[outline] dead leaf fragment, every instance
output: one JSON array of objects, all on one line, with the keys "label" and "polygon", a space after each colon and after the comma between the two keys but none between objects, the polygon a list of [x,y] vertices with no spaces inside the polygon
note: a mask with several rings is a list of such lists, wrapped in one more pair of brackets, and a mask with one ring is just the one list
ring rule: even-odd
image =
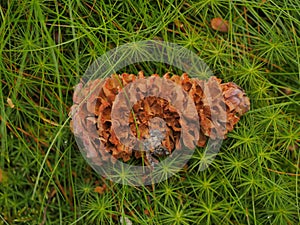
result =
[{"label": "dead leaf fragment", "polygon": [[145,209],[144,212],[145,215],[149,216],[150,214],[149,210],[147,209]]},{"label": "dead leaf fragment", "polygon": [[8,179],[7,172],[6,172],[1,169],[0,170],[0,184],[4,184],[8,182]]},{"label": "dead leaf fragment", "polygon": [[7,100],[7,102],[10,108],[14,108],[15,106],[12,101],[11,98],[8,97]]},{"label": "dead leaf fragment", "polygon": [[106,185],[102,185],[104,186],[97,186],[94,188],[94,192],[101,194],[103,194],[104,193],[106,189]]},{"label": "dead leaf fragment", "polygon": [[123,225],[132,225],[132,221],[130,220],[126,217],[121,216],[120,219],[120,223]]},{"label": "dead leaf fragment", "polygon": [[213,18],[211,21],[211,26],[214,30],[222,32],[228,32],[229,28],[229,24],[228,21],[224,20],[221,18]]},{"label": "dead leaf fragment", "polygon": [[288,88],[284,88],[283,91],[285,95],[291,95],[293,92],[290,88],[286,87]]}]

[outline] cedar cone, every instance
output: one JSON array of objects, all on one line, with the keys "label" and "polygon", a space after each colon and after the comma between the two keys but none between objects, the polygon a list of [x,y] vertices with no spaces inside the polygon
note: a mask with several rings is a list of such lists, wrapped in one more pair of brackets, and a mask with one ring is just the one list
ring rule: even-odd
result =
[{"label": "cedar cone", "polygon": [[[71,108],[72,119],[71,124],[71,128],[75,136],[80,137],[85,147],[86,155],[93,163],[100,166],[102,161],[113,159],[121,159],[125,162],[133,157],[137,158],[141,157],[144,153],[140,151],[134,151],[129,147],[122,144],[112,128],[111,113],[115,98],[126,84],[142,79],[147,80],[141,71],[137,75],[124,73],[120,75],[113,75],[107,78],[91,80],[86,83],[82,81],[76,86],[73,98],[74,105]],[[242,115],[248,111],[250,107],[249,99],[241,88],[236,84],[231,82],[221,84],[221,80],[213,76],[206,81],[195,78],[191,78],[185,73],[180,76],[176,75],[170,76],[168,72],[162,78],[170,80],[181,86],[192,99],[198,113],[200,128],[198,135],[199,139],[196,142],[197,146],[204,147],[209,137],[215,139],[222,138],[226,138],[226,134],[231,131]],[[185,133],[191,134],[195,134],[194,127],[190,125],[188,126],[183,124],[175,107],[170,104],[167,100],[154,96],[150,96],[138,101],[132,107],[133,113],[130,114],[129,121],[123,121],[128,127],[128,123],[133,134],[140,139],[148,139],[151,132],[151,126],[155,126],[164,132],[164,139],[160,140],[163,147],[170,153],[178,146],[181,133],[181,127],[192,130]],[[189,140],[193,140],[193,136],[183,138],[183,144],[189,146]],[[216,115],[225,115],[225,118],[212,119],[212,113]],[[150,88],[159,88],[159,91],[169,91],[158,86],[154,86]],[[140,86],[141,91],[150,89],[145,86]],[[184,96],[176,96],[180,101],[184,101]],[[156,73],[147,78],[159,77]],[[157,118],[161,118],[164,122],[164,126]],[[105,153],[110,153],[113,157],[108,157]],[[152,125],[148,124],[152,119]],[[100,148],[100,141],[103,147]],[[75,126],[73,121],[77,121]]]}]

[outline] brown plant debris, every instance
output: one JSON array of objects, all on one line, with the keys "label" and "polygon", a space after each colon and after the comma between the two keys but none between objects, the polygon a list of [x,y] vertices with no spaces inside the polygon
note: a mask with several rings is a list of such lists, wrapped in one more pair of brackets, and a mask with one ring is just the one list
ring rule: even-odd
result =
[{"label": "brown plant debris", "polygon": [[0,183],[2,183],[2,178],[3,174],[2,176],[2,170],[0,168]]},{"label": "brown plant debris", "polygon": [[[191,78],[185,73],[180,76],[176,75],[171,76],[167,73],[162,78],[181,86],[185,92],[186,97],[163,86],[151,81],[160,76],[154,74],[146,78],[142,71],[137,75],[124,73],[120,75],[113,75],[109,78],[92,80],[85,83],[82,81],[76,86],[73,98],[74,105],[71,108],[72,119],[71,124],[71,128],[76,137],[80,137],[85,147],[86,155],[93,163],[100,166],[102,161],[122,159],[125,162],[133,158],[139,158],[144,156],[148,165],[158,162],[155,158],[149,156],[166,156],[182,144],[188,147],[192,148],[194,142],[197,146],[204,147],[208,138],[217,139],[221,139],[226,138],[226,134],[233,130],[235,124],[239,121],[240,117],[249,110],[250,104],[249,99],[241,88],[233,82],[221,83],[221,80],[213,76],[206,81],[195,78]],[[120,140],[128,138],[128,131],[121,132],[122,135],[118,137],[112,127],[112,120],[111,115],[114,102],[117,96],[127,84],[139,81],[137,88],[140,94],[150,90],[154,93],[169,92],[173,100],[181,103],[185,109],[185,117],[195,118],[195,116],[186,104],[187,95],[193,100],[199,119],[200,131],[196,131],[195,125],[186,123],[181,120],[177,108],[165,99],[155,96],[151,96],[135,99],[140,99],[133,104],[129,118],[129,122],[121,118],[125,118],[123,105],[119,103],[118,108],[120,117],[118,123],[129,126],[133,135],[140,140],[147,140],[144,144],[144,148],[149,152],[137,151],[133,151],[132,147],[125,146]],[[181,129],[186,129],[185,136],[182,137],[183,143],[180,143]],[[108,157],[107,153],[111,154],[114,157]],[[198,137],[196,141],[194,137]]]},{"label": "brown plant debris", "polygon": [[213,18],[211,21],[211,26],[214,30],[222,32],[228,32],[229,28],[229,24],[228,21],[225,20],[221,18]]}]

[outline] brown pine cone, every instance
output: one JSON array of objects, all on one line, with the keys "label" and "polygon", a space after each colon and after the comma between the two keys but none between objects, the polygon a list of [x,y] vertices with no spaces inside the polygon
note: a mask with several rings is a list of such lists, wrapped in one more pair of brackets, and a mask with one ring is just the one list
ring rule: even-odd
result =
[{"label": "brown pine cone", "polygon": [[[241,88],[232,82],[221,84],[221,80],[215,77],[211,77],[206,81],[188,77],[185,73],[180,76],[176,75],[170,76],[168,73],[163,76],[163,79],[172,81],[181,86],[187,96],[178,93],[173,93],[166,87],[157,85],[153,82],[158,75],[153,73],[147,80],[142,71],[137,75],[124,73],[121,75],[113,75],[109,78],[92,80],[86,83],[81,82],[76,86],[73,98],[74,105],[71,108],[72,117],[71,126],[73,133],[82,140],[86,151],[86,157],[90,159],[95,165],[100,165],[102,161],[108,160],[107,154],[103,153],[109,153],[113,156],[108,158],[123,159],[124,163],[133,157],[138,158],[142,156],[145,152],[137,151],[133,154],[133,147],[127,147],[119,140],[126,139],[129,135],[125,132],[121,132],[122,137],[116,135],[112,127],[112,122],[111,115],[116,97],[125,86],[130,83],[140,81],[138,87],[140,94],[150,90],[154,93],[165,92],[169,91],[175,101],[180,102],[184,105],[188,95],[193,100],[198,116],[200,127],[200,131],[196,131],[195,125],[185,123],[181,120],[176,108],[165,99],[154,96],[149,96],[136,101],[129,116],[129,121],[125,121],[120,118],[120,122],[130,127],[131,132],[139,139],[144,140],[152,140],[148,147],[152,149],[157,147],[166,149],[167,154],[171,153],[174,149],[182,144],[190,148],[193,146],[193,140],[198,136],[196,144],[201,147],[205,146],[208,138],[216,139],[221,138],[226,138],[226,134],[233,129],[234,125],[239,121],[240,116],[249,110],[250,106],[249,99]],[[164,137],[162,140],[156,138],[153,134],[154,131],[161,132],[160,135]],[[180,143],[181,129],[186,129],[185,135],[182,139],[184,143]],[[114,107],[119,107],[119,116],[122,117],[122,102]],[[192,117],[191,110],[186,106],[186,115]],[[100,148],[100,142],[104,147]]]}]

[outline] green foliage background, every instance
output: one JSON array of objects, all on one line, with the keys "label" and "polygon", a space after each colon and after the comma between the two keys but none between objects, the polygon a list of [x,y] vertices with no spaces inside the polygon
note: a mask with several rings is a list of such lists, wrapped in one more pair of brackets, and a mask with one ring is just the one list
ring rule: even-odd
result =
[{"label": "green foliage background", "polygon": [[[289,0],[236,1],[214,0],[193,1],[189,0],[136,1],[130,0],[120,1],[108,0],[102,1],[82,0],[41,1],[3,0],[0,4],[0,141],[1,148],[0,161],[0,224],[118,224],[122,215],[137,224],[300,224],[299,196],[300,132],[300,78],[299,49],[300,2]],[[172,178],[151,187],[130,187],[111,183],[95,174],[80,154],[69,126],[69,108],[72,104],[73,89],[88,66],[98,57],[110,49],[125,43],[149,39],[155,39],[177,43],[193,51],[208,64],[215,74],[226,82],[233,81],[245,89],[251,100],[251,111],[246,114],[224,142],[221,150],[213,164],[206,171],[199,171],[202,151],[197,149],[187,168]],[[229,33],[220,33],[210,28],[210,19],[220,17],[229,21],[230,29]],[[167,67],[146,68],[146,74],[166,72]],[[107,190],[101,194],[94,191],[95,187],[106,184]],[[8,97],[13,102],[14,109],[7,103]]]}]

